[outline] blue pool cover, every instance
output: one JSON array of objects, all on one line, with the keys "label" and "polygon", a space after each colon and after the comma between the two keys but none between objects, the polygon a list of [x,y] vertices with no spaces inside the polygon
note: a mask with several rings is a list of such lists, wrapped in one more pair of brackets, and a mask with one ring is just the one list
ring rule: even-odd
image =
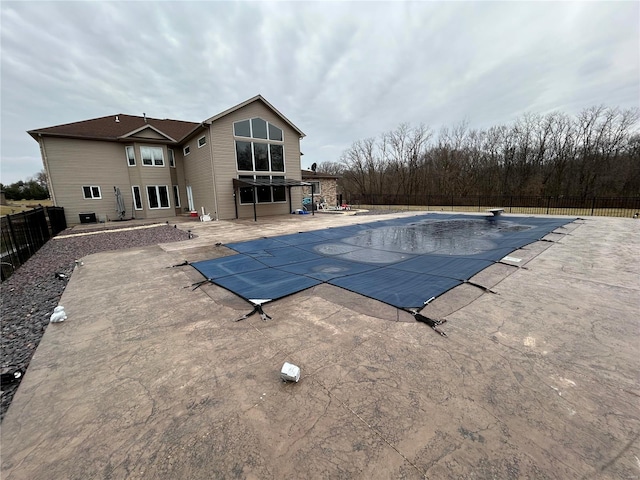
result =
[{"label": "blue pool cover", "polygon": [[225,245],[239,253],[230,256],[197,262],[192,264],[206,279],[253,303],[275,300],[323,283],[328,283],[400,308],[422,308],[427,301],[463,283],[482,270],[516,250],[539,239],[574,219],[545,217],[488,217],[464,215],[429,214],[262,239]]}]

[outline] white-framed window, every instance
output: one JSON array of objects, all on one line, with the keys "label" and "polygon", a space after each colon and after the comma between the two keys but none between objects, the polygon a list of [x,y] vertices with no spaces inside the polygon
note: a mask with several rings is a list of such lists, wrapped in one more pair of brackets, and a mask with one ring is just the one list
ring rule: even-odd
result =
[{"label": "white-framed window", "polygon": [[258,142],[251,142],[236,140],[236,151],[237,171],[274,172],[285,172],[284,149],[283,145],[273,144]]},{"label": "white-framed window", "polygon": [[179,208],[181,206],[179,193],[179,189],[178,185],[173,185],[173,189],[174,201],[175,208]]},{"label": "white-framed window", "polygon": [[260,118],[255,118],[234,122],[234,135],[240,137],[254,138],[277,141],[283,141],[283,131],[276,126]]},{"label": "white-framed window", "polygon": [[199,138],[197,144],[198,144],[198,148],[200,148],[206,145],[206,136],[203,136]]},{"label": "white-framed window", "polygon": [[170,208],[170,204],[168,187],[165,185],[150,185],[146,187],[147,191],[148,204],[150,209],[166,209]]},{"label": "white-framed window", "polygon": [[[237,171],[256,172],[285,172],[285,166],[283,136],[283,130],[258,117],[233,123],[234,136],[241,138],[235,140],[237,167]],[[257,139],[253,141],[248,139]]]},{"label": "white-framed window", "polygon": [[127,162],[128,162],[128,166],[134,166],[136,165],[135,152],[134,146],[127,146],[125,147]]},{"label": "white-framed window", "polygon": [[184,156],[186,156],[190,154],[190,145],[189,147],[188,145],[183,148],[183,152]]},{"label": "white-framed window", "polygon": [[[255,186],[256,196],[256,203],[281,203],[286,201],[286,186]],[[240,187],[240,204],[253,204],[254,187]],[[238,179],[263,179],[267,180],[274,179],[284,179],[284,176],[273,176],[267,175],[263,176],[257,175],[240,175]]]},{"label": "white-framed window", "polygon": [[175,168],[175,161],[174,150],[172,149],[168,149],[168,152],[169,166]]},{"label": "white-framed window", "polygon": [[143,208],[141,193],[140,187],[138,186],[132,186],[132,191],[134,203],[134,206],[135,210],[142,210]]},{"label": "white-framed window", "polygon": [[311,183],[311,192],[315,195],[320,194],[321,192],[321,182],[319,181],[312,181],[308,182]]},{"label": "white-framed window", "polygon": [[83,198],[86,199],[101,199],[101,191],[99,186],[84,186],[82,187],[83,193]]},{"label": "white-framed window", "polygon": [[163,151],[162,147],[158,147],[142,146],[140,149],[142,161],[142,164],[146,166],[164,166],[164,160]]}]

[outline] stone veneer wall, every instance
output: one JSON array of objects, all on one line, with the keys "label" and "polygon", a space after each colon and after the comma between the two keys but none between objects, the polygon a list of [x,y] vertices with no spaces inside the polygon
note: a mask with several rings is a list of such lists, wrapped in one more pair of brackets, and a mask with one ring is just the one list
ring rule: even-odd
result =
[{"label": "stone veneer wall", "polygon": [[[333,179],[321,178],[314,179],[310,177],[305,177],[303,181],[320,181],[320,190],[321,190],[319,195],[314,194],[314,198],[318,196],[324,199],[328,206],[337,206],[337,179]],[[311,187],[303,187],[303,196],[311,196]]]}]

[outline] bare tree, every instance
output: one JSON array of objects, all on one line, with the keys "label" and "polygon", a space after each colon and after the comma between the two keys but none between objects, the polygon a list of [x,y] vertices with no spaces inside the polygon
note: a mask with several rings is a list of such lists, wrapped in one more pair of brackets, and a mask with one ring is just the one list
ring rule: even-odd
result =
[{"label": "bare tree", "polygon": [[343,163],[327,161],[317,163],[317,171],[320,172],[331,175],[342,175],[344,172],[346,167]]},{"label": "bare tree", "polygon": [[582,196],[640,194],[640,134],[637,127],[640,114],[638,109],[622,110],[599,106],[586,109],[574,117],[558,112],[545,115],[524,114],[511,125],[494,126],[486,130],[470,130],[466,121],[441,129],[435,141],[430,129],[422,125],[414,127],[406,123],[377,137],[355,142],[342,156],[340,163],[331,167],[342,173],[345,191],[361,196],[384,194],[389,201],[429,194],[442,195],[578,195]]}]

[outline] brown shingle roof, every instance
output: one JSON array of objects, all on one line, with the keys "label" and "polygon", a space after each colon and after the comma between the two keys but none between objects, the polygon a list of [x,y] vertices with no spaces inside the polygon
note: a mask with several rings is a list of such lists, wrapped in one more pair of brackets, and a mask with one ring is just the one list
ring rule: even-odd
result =
[{"label": "brown shingle roof", "polygon": [[[36,140],[38,134],[80,138],[110,140],[114,141],[123,136],[146,126],[150,126],[167,136],[179,142],[196,129],[201,124],[197,123],[177,120],[146,118],[137,116],[118,114],[77,122],[34,130],[27,132]],[[115,122],[117,117],[119,121]]]}]

